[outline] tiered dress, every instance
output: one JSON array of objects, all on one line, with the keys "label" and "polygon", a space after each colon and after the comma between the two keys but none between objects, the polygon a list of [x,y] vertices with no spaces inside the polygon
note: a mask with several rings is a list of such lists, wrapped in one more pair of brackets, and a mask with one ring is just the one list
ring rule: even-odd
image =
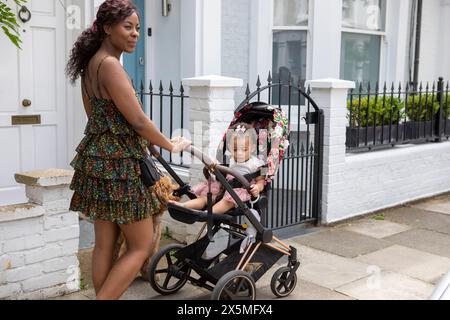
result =
[{"label": "tiered dress", "polygon": [[70,187],[74,192],[70,205],[70,210],[84,213],[88,217],[93,220],[98,220],[110,221],[117,224],[130,224],[150,217],[157,212],[160,204],[156,196],[152,194],[151,189],[145,187],[140,178],[140,161],[145,157],[148,143],[130,125],[111,100],[94,97],[89,97],[92,108],[92,112],[85,130],[85,136],[76,149],[77,153],[71,164],[75,171]]}]

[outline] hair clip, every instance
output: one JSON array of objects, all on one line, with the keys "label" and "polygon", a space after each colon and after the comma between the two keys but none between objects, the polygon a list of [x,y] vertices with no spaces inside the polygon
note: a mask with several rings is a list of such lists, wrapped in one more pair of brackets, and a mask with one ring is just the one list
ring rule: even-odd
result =
[{"label": "hair clip", "polygon": [[235,130],[236,132],[240,132],[245,133],[246,131],[246,130],[245,126],[241,125],[238,125]]}]

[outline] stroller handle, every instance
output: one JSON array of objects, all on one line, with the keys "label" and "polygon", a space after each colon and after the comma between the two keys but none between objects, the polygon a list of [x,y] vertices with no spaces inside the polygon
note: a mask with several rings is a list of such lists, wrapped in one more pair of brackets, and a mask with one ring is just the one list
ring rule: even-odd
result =
[{"label": "stroller handle", "polygon": [[227,167],[220,165],[215,162],[211,160],[212,159],[194,146],[190,146],[184,150],[190,153],[195,157],[201,160],[206,167],[213,172],[217,170],[225,174],[229,174],[236,178],[242,185],[246,190],[250,192],[251,186],[247,179],[241,174]]}]

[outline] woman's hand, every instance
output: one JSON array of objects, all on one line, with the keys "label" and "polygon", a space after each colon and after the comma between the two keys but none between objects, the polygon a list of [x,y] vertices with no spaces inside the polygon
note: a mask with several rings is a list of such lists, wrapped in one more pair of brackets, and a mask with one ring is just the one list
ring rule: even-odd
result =
[{"label": "woman's hand", "polygon": [[183,151],[193,143],[191,141],[186,139],[183,137],[175,137],[171,139],[171,144],[172,142],[173,147],[171,151],[173,153],[179,153]]}]

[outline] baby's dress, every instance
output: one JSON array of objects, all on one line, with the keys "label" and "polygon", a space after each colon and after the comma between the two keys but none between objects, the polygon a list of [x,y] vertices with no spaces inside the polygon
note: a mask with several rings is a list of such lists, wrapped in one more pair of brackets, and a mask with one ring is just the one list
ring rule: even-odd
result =
[{"label": "baby's dress", "polygon": [[[236,171],[242,175],[246,175],[251,174],[256,172],[265,165],[265,162],[259,159],[255,155],[247,161],[243,163],[236,163],[233,158],[230,161],[230,169]],[[202,197],[207,195],[209,188],[208,183],[209,182],[205,181],[193,187],[192,190],[198,197]],[[251,195],[246,189],[242,188],[234,188],[233,190],[241,200],[245,203],[251,200]],[[211,184],[211,192],[215,198],[220,192],[222,185],[218,181],[214,180]],[[232,203],[236,206],[238,205],[236,203],[230,194],[226,192],[223,199]],[[225,178],[229,181],[234,179],[234,177],[230,175]],[[256,179],[254,179],[250,182],[250,186],[251,185],[256,183]]]}]

